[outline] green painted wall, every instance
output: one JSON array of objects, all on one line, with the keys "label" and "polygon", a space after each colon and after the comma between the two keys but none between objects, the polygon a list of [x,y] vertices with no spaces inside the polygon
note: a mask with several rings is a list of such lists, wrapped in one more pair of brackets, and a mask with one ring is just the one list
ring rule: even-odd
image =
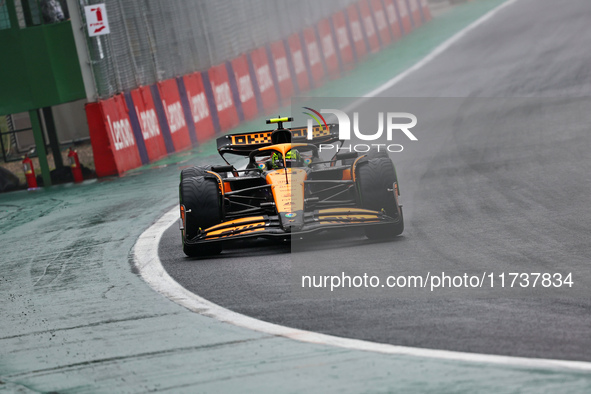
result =
[{"label": "green painted wall", "polygon": [[16,27],[0,30],[0,108],[0,115],[22,112],[72,101],[86,97],[71,26],[69,21],[59,23],[29,27],[21,29]]}]

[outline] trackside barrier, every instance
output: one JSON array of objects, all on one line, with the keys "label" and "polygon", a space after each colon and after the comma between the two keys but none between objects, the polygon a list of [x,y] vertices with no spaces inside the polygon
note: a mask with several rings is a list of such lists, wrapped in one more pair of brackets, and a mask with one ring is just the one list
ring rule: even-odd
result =
[{"label": "trackside barrier", "polygon": [[[378,31],[382,47],[389,45],[393,39],[393,33],[391,33],[390,25],[387,19],[386,14],[383,8],[382,0],[370,0],[370,5],[373,12],[376,27]],[[394,38],[396,41],[399,37],[399,35]]]},{"label": "trackside barrier", "polygon": [[[175,79],[169,79],[156,84],[160,95],[160,102],[164,111],[165,118],[161,119],[161,129],[169,129],[174,148],[176,152],[190,148],[192,145],[192,141],[187,124],[184,110],[182,105],[177,83]],[[158,107],[158,101],[157,99],[154,106]]]},{"label": "trackside barrier", "polygon": [[283,102],[280,89],[279,84],[276,67],[273,55],[271,51],[271,47],[268,43],[264,48],[267,56],[268,62],[270,68],[275,92],[275,96],[277,97],[276,106],[279,106],[283,105]]},{"label": "trackside barrier", "polygon": [[156,83],[150,87],[158,121],[168,153],[171,153],[189,148],[192,144],[180,96],[176,82],[173,78],[168,80]]},{"label": "trackside barrier", "polygon": [[162,101],[160,90],[158,84],[154,84],[150,86],[150,87],[159,124],[165,143],[166,148],[168,153],[170,154],[175,152],[175,149],[170,129]]},{"label": "trackside barrier", "polygon": [[388,22],[389,25],[394,38],[396,40],[400,39],[405,33],[403,29],[401,20],[400,19],[394,3],[395,0],[383,0],[383,3]]},{"label": "trackside barrier", "polygon": [[428,1],[426,0],[420,0],[420,8],[422,13],[423,21],[424,23],[429,21],[433,18],[432,17],[428,3]]},{"label": "trackside barrier", "polygon": [[92,103],[88,103],[85,108],[87,116],[92,144],[96,174],[100,177],[119,174],[142,165],[141,160],[129,118],[128,111],[123,94],[119,94],[108,99]]},{"label": "trackside barrier", "polygon": [[174,78],[178,91],[180,97],[180,101],[185,122],[188,132],[192,147],[197,144],[197,139],[195,127],[193,121],[191,114],[190,105],[188,97],[185,86],[183,82],[182,78],[178,77],[179,78]]},{"label": "trackside barrier", "polygon": [[233,98],[241,103],[242,118],[244,120],[249,120],[255,118],[259,111],[249,67],[249,63],[245,54],[231,61],[231,65],[233,81],[237,86],[232,88],[232,92],[237,91]]},{"label": "trackside barrier", "polygon": [[195,129],[195,125],[193,122],[193,118],[191,115],[191,105],[189,102],[189,97],[182,78],[174,78],[181,100],[181,106],[183,110],[183,115],[185,119],[185,123],[187,126],[187,130],[189,133],[189,138],[191,141],[191,145],[193,146],[197,145],[197,132]]},{"label": "trackside barrier", "polygon": [[346,15],[348,20],[351,32],[351,36],[354,46],[357,59],[358,60],[367,54],[367,50],[368,51],[365,37],[358,10],[356,5],[352,3],[347,9]]},{"label": "trackside barrier", "polygon": [[276,41],[202,72],[197,72],[159,82],[150,86],[143,86],[126,93],[85,105],[95,161],[96,172],[99,177],[119,174],[165,157],[170,154],[184,150],[213,138],[217,133],[231,129],[244,120],[252,119],[262,112],[269,112],[278,106],[282,100],[288,100],[296,94],[321,85],[326,77],[338,77],[341,71],[349,69],[369,52],[376,52],[431,18],[431,14],[426,0],[362,0],[283,40]]},{"label": "trackside barrier", "polygon": [[294,83],[298,84],[294,77],[292,79],[292,73],[290,70],[288,57],[285,49],[285,45],[283,41],[277,41],[270,44],[270,49],[272,61],[275,67],[276,76],[279,90],[279,94],[282,99],[287,99],[294,95],[295,91],[294,87]]},{"label": "trackside barrier", "polygon": [[350,31],[344,11],[341,11],[334,14],[331,18],[332,25],[336,39],[340,59],[343,69],[350,69],[353,62],[355,62],[355,53],[352,44],[352,40]]},{"label": "trackside barrier", "polygon": [[213,121],[203,80],[201,73],[192,73],[182,77],[182,83],[184,84],[190,109],[190,116],[194,125],[195,130],[198,143],[201,143],[207,141],[215,135],[215,131]]},{"label": "trackside barrier", "polygon": [[372,53],[378,52],[380,49],[380,43],[379,39],[374,22],[372,13],[367,0],[362,0],[356,5],[358,5],[362,23],[369,47]]},{"label": "trackside barrier", "polygon": [[209,80],[211,85],[215,106],[219,121],[221,131],[226,131],[238,125],[240,121],[239,120],[238,114],[232,95],[227,68],[225,64],[212,67],[208,72]]},{"label": "trackside barrier", "polygon": [[303,39],[306,50],[305,53],[305,57],[307,57],[311,76],[315,87],[322,85],[325,73],[319,46],[316,37],[315,29],[312,26],[303,30]]},{"label": "trackside barrier", "polygon": [[287,45],[291,54],[291,61],[293,66],[293,70],[296,77],[299,92],[303,92],[310,89],[310,85],[308,71],[308,67],[304,58],[304,54],[300,38],[299,33],[293,33],[287,40]]},{"label": "trackside barrier", "polygon": [[406,0],[385,0],[392,2],[396,6],[398,17],[401,22],[403,30],[405,35],[410,33],[412,31],[413,27],[410,12]]},{"label": "trackside barrier", "polygon": [[203,88],[204,88],[210,114],[214,128],[216,134],[221,132],[221,127],[217,110],[217,106],[215,102],[215,99],[208,71],[204,71],[200,73],[203,83]]},{"label": "trackside barrier", "polygon": [[257,89],[260,96],[261,105],[263,110],[268,110],[277,106],[277,101],[278,99],[275,88],[268,56],[265,46],[252,51],[249,55],[252,73],[254,74],[253,79],[255,86],[255,92]]},{"label": "trackside barrier", "polygon": [[406,0],[407,2],[411,17],[413,25],[413,29],[421,26],[422,24],[422,20],[420,7],[419,0]]},{"label": "trackside barrier", "polygon": [[[149,161],[154,161],[162,158],[168,155],[165,142],[160,128],[152,95],[149,87],[141,87],[130,92],[126,97],[130,97],[132,106],[130,100],[126,100],[128,108],[130,111],[130,118],[136,116],[138,121],[142,139],[146,150]],[[137,140],[139,146],[141,145],[140,140]],[[139,151],[141,156],[142,149],[140,147]]]},{"label": "trackside barrier", "polygon": [[142,165],[149,163],[149,159],[145,143],[142,132],[140,128],[139,119],[135,110],[133,101],[129,92],[124,94],[125,105],[128,114],[131,127],[135,141],[137,145],[138,152]]},{"label": "trackside barrier", "polygon": [[317,28],[319,38],[326,67],[327,74],[332,77],[336,77],[340,71],[339,58],[337,54],[335,41],[329,20],[327,19],[323,19],[318,23]]}]

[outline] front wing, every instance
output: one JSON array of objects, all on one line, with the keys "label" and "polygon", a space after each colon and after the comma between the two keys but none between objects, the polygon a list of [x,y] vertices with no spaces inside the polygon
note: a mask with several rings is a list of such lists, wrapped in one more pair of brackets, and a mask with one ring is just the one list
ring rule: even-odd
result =
[{"label": "front wing", "polygon": [[372,226],[378,226],[397,223],[398,218],[393,218],[381,212],[355,208],[332,208],[303,213],[303,225],[291,228],[282,223],[285,217],[278,215],[265,215],[242,218],[221,223],[204,230],[194,238],[184,241],[188,244],[197,244],[232,241],[241,239],[264,238],[281,238],[286,239],[291,236],[308,234],[326,230]]}]

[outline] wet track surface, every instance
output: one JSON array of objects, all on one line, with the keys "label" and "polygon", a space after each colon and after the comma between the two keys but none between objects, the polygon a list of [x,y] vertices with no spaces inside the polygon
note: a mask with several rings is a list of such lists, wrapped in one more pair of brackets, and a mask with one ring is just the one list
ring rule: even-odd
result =
[{"label": "wet track surface", "polygon": [[[590,247],[591,213],[590,113],[591,71],[591,33],[587,27],[591,9],[589,1],[520,0],[471,33],[426,66],[382,94],[386,97],[438,97],[415,101],[424,112],[417,143],[405,145],[405,152],[391,156],[397,167],[402,192],[406,229],[403,235],[391,243],[371,243],[363,237],[334,235],[294,253],[290,246],[262,241],[247,245],[240,244],[209,260],[191,260],[183,256],[176,222],[164,235],[158,252],[165,268],[181,285],[207,299],[229,309],[273,323],[345,337],[418,347],[520,356],[591,361]],[[429,272],[469,273],[534,272],[572,272],[576,287],[559,291],[543,290],[528,295],[511,289],[478,292],[470,290],[430,294],[399,291],[345,291],[337,292],[297,290],[298,274],[338,275],[343,271],[351,275],[423,275]]]}]

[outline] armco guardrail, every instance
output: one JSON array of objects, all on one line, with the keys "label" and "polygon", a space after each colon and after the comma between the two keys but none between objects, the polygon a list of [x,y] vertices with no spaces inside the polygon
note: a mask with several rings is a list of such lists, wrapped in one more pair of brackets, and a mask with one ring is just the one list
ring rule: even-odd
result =
[{"label": "armco guardrail", "polygon": [[119,174],[161,158],[169,154],[187,149],[262,113],[268,112],[296,93],[320,86],[326,78],[337,78],[342,71],[353,67],[369,53],[379,51],[431,18],[427,0],[360,0],[284,38],[264,45],[213,66],[206,71],[189,73],[181,77],[171,78],[96,102],[87,104],[86,109],[94,155],[97,176]]}]

